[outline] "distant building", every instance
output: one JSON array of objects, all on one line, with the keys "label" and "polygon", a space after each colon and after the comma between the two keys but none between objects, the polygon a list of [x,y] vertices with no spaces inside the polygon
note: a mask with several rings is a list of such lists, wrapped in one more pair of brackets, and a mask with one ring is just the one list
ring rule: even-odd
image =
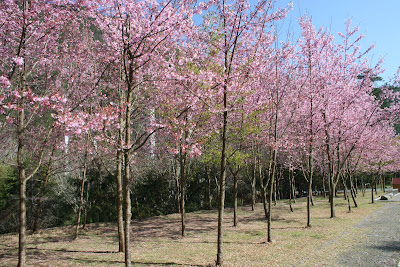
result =
[{"label": "distant building", "polygon": [[393,177],[392,182],[393,189],[398,189],[400,193],[400,178],[394,178]]}]

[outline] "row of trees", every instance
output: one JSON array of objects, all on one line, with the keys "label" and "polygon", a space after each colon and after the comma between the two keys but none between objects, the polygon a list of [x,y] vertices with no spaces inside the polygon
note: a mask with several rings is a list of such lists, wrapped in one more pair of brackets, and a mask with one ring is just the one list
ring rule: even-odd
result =
[{"label": "row of trees", "polygon": [[130,251],[131,194],[136,179],[147,166],[170,170],[176,181],[183,236],[185,235],[186,185],[191,169],[190,164],[196,156],[205,163],[207,176],[218,176],[218,233],[217,266],[223,263],[223,226],[226,177],[228,170],[233,177],[234,201],[236,208],[239,176],[248,170],[251,180],[253,206],[255,201],[257,178],[268,224],[268,241],[271,241],[271,203],[281,169],[301,171],[308,184],[308,205],[307,226],[311,226],[311,213],[313,182],[316,172],[328,179],[331,205],[331,217],[335,217],[334,192],[339,181],[344,180],[353,189],[352,178],[357,170],[370,168],[371,173],[397,169],[396,160],[398,145],[393,126],[398,120],[397,92],[389,87],[382,87],[377,95],[373,94],[373,82],[381,72],[380,65],[372,66],[367,57],[370,48],[363,52],[357,45],[362,38],[347,20],[345,33],[338,33],[338,41],[326,28],[316,29],[307,15],[299,19],[302,35],[296,40],[279,41],[277,27],[291,7],[277,8],[274,1],[260,1],[252,6],[246,1],[132,1],[67,1],[6,0],[0,3],[1,46],[0,83],[0,119],[3,163],[17,166],[19,182],[19,266],[26,266],[26,184],[42,168],[46,170],[44,188],[48,178],[59,172],[79,172],[81,177],[76,237],[83,207],[85,182],[89,165],[95,158],[109,175],[115,177],[119,251],[124,251],[126,265],[131,266]]}]

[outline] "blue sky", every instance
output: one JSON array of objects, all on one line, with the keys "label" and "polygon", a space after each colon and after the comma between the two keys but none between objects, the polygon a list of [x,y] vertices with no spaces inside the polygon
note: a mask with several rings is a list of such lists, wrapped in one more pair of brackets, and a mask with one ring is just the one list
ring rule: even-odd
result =
[{"label": "blue sky", "polygon": [[[385,60],[383,67],[387,70],[381,75],[386,82],[395,74],[400,64],[400,0],[384,0],[380,1],[374,0],[292,0],[294,6],[285,23],[287,29],[289,24],[294,31],[298,31],[297,25],[298,17],[303,14],[308,13],[312,18],[314,25],[318,28],[321,26],[331,28],[331,33],[344,32],[344,21],[349,17],[352,21],[352,25],[360,28],[359,32],[366,36],[363,40],[361,44],[362,49],[367,49],[372,43],[376,46],[371,52],[372,61],[376,63],[381,56]],[[290,1],[284,0],[280,0],[276,4],[283,6]]]}]

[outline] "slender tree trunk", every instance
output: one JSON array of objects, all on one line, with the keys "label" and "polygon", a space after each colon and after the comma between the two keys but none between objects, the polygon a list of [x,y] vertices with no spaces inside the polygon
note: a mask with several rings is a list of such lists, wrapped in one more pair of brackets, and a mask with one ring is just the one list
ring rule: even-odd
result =
[{"label": "slender tree trunk", "polygon": [[[311,207],[313,204],[313,198],[312,200],[313,194],[312,190],[313,170],[313,144],[312,146],[313,139],[311,135],[310,148],[310,152],[308,165],[309,167],[308,187],[307,206],[307,223],[306,227],[312,227],[311,222]],[[312,126],[312,119],[311,121],[311,128]]]},{"label": "slender tree trunk", "polygon": [[[326,151],[328,162],[328,167],[329,187],[329,196],[330,206],[331,216],[329,217],[333,218],[336,217],[335,212],[334,201],[335,187],[336,185],[334,181],[334,176],[333,165],[330,152],[331,151],[330,144],[330,136],[328,131],[325,127],[324,132],[325,130],[326,142],[325,140]],[[322,115],[323,115],[324,122],[326,123],[326,115],[323,111]]]},{"label": "slender tree trunk", "polygon": [[311,179],[310,177],[308,184],[308,188],[307,205],[307,223],[306,227],[312,227],[311,222],[311,209],[312,193],[312,186]]},{"label": "slender tree trunk", "polygon": [[118,252],[124,252],[125,241],[124,240],[124,230],[123,209],[123,190],[122,175],[123,155],[122,150],[118,150],[117,153],[117,158],[116,160],[117,164],[116,174],[117,194],[117,215],[118,233],[119,247]]},{"label": "slender tree trunk", "polygon": [[223,119],[222,136],[221,163],[220,168],[219,193],[218,200],[218,223],[217,246],[217,256],[216,265],[219,266],[223,265],[223,221],[224,215],[225,193],[226,166],[226,146],[227,120],[228,116],[227,105],[227,86],[225,83],[224,88],[224,93],[223,97],[224,105]]},{"label": "slender tree trunk", "polygon": [[176,164],[175,172],[174,177],[175,175],[176,194],[176,198],[177,210],[180,215],[181,213],[181,191],[179,175],[180,177],[180,167],[178,167],[178,162],[175,158],[174,160],[174,164]]},{"label": "slender tree trunk", "polygon": [[270,178],[271,180],[269,184],[269,190],[268,201],[268,205],[267,224],[267,240],[268,242],[272,242],[271,226],[272,222],[272,206],[271,204],[273,200],[272,197],[274,196],[272,196],[274,188],[274,180],[273,182],[274,177],[273,176]]},{"label": "slender tree trunk", "polygon": [[129,151],[125,151],[124,160],[125,161],[123,181],[124,190],[124,208],[125,212],[124,229],[125,251],[125,266],[130,267],[131,265],[130,242],[130,230],[131,230],[130,226],[132,213],[131,212],[131,201],[129,184],[130,176],[130,153]]},{"label": "slender tree trunk", "polygon": [[373,181],[371,185],[371,202],[374,203],[374,191],[373,193],[374,189],[374,186],[375,180],[373,177]]},{"label": "slender tree trunk", "polygon": [[347,182],[345,178],[343,178],[344,194],[345,196],[344,197],[346,201],[347,199],[348,205],[349,214],[351,211],[350,199],[348,195]]},{"label": "slender tree trunk", "polygon": [[21,267],[26,266],[26,186],[25,169],[22,167],[19,168],[20,186],[20,192],[19,196],[20,198],[19,203],[20,213],[19,224],[20,222],[19,229],[19,240],[18,261],[18,266]]},{"label": "slender tree trunk", "polygon": [[89,190],[90,186],[89,182],[87,182],[86,189],[86,197],[84,207],[84,214],[83,225],[83,229],[86,229],[87,217],[87,212],[89,200]]},{"label": "slender tree trunk", "polygon": [[350,178],[351,194],[353,202],[356,208],[357,207],[358,207],[356,199],[357,193],[355,187],[354,189],[354,185],[352,181],[352,177],[350,177]]},{"label": "slender tree trunk", "polygon": [[233,226],[237,226],[238,224],[238,220],[237,209],[238,207],[237,202],[238,184],[238,174],[240,169],[238,169],[235,171],[231,169],[230,170],[232,175],[234,179],[234,213]]},{"label": "slender tree trunk", "polygon": [[261,165],[260,158],[258,158],[258,168],[260,184],[261,198],[263,206],[265,218],[267,219],[268,217],[267,201],[266,194],[267,189],[265,183],[265,177],[264,177]]},{"label": "slender tree trunk", "polygon": [[208,204],[208,209],[211,210],[212,208],[212,202],[211,185],[211,176],[210,171],[209,171],[207,166],[205,167],[207,178],[207,186],[208,200],[207,198]]},{"label": "slender tree trunk", "polygon": [[359,188],[359,182],[357,177],[355,177],[355,183],[354,187],[356,195],[358,194]]},{"label": "slender tree trunk", "polygon": [[50,176],[50,173],[52,165],[52,158],[54,153],[55,147],[52,150],[47,168],[44,181],[43,182],[43,186],[42,184],[40,195],[37,206],[35,216],[33,229],[33,233],[37,233],[39,226],[39,219],[44,196],[48,180]]},{"label": "slender tree trunk", "polygon": [[[18,147],[17,152],[17,161],[19,181],[20,185],[19,190],[19,210],[20,215],[19,222],[19,238],[18,261],[18,267],[26,267],[26,187],[27,179],[25,171],[24,160],[24,141],[25,115],[24,108],[23,108],[17,112],[17,121],[18,125],[17,132],[17,143]],[[27,1],[23,1],[23,18],[24,22],[21,39],[22,40],[21,44],[25,42],[26,25],[25,24],[25,14],[27,7]],[[25,68],[21,75],[21,90],[24,90],[26,85]],[[21,97],[18,102],[22,108],[24,103],[24,98],[22,93],[20,93]]]},{"label": "slender tree trunk", "polygon": [[296,203],[296,191],[295,182],[294,173],[291,175],[293,175],[292,178],[292,190],[293,198],[293,202]]},{"label": "slender tree trunk", "polygon": [[251,210],[253,211],[255,210],[256,198],[256,174],[255,163],[252,167],[251,187],[251,195],[252,201]]},{"label": "slender tree trunk", "polygon": [[[125,256],[125,267],[131,267],[130,237],[132,209],[131,208],[130,183],[130,175],[131,137],[131,119],[133,96],[133,90],[131,87],[131,79],[128,83],[127,97],[126,102],[127,104],[125,110],[125,140],[124,161],[123,189],[124,201],[124,213],[125,217],[124,220],[124,224]],[[132,67],[130,64],[130,73],[129,78],[133,77],[132,76]]]},{"label": "slender tree trunk", "polygon": [[292,203],[292,191],[293,193],[292,185],[293,187],[292,181],[292,177],[293,173],[292,175],[293,171],[291,170],[289,170],[289,203],[290,211],[293,212]]},{"label": "slender tree trunk", "polygon": [[331,174],[329,175],[330,189],[330,193],[329,191],[330,197],[330,204],[331,216],[329,217],[333,218],[336,217],[335,212],[334,199],[335,185],[333,181],[333,175]]},{"label": "slender tree trunk", "polygon": [[274,193],[273,196],[274,206],[278,205],[277,204],[277,199],[279,199],[279,190],[278,185],[279,187],[279,180],[278,182],[279,178],[277,176],[275,179],[274,189]]},{"label": "slender tree trunk", "polygon": [[271,226],[272,222],[272,209],[271,204],[275,185],[276,167],[277,150],[275,149],[273,150],[272,161],[272,175],[271,175],[269,183],[270,185],[269,190],[270,188],[268,199],[268,209],[267,228],[268,228],[267,235],[267,240],[268,242],[272,242]]},{"label": "slender tree trunk", "polygon": [[234,177],[234,220],[233,225],[236,226],[238,225],[238,217],[237,212],[238,206],[237,201],[238,185],[238,180],[236,174]]},{"label": "slender tree trunk", "polygon": [[[123,167],[124,161],[123,148],[118,148],[116,155],[116,172],[115,176],[117,188],[116,203],[117,201],[117,217],[118,233],[118,237],[119,245],[118,252],[124,252],[125,248],[124,225],[123,202]],[[124,116],[121,110],[119,113],[119,119],[120,127],[118,133],[118,138],[119,144],[122,144],[124,140],[124,129],[125,125]],[[120,89],[120,107],[124,107],[124,100],[125,96],[124,91]]]},{"label": "slender tree trunk", "polygon": [[79,198],[79,205],[77,213],[77,219],[75,231],[74,236],[75,241],[78,238],[80,221],[81,217],[81,212],[83,205],[84,187],[86,179],[87,162],[88,154],[87,149],[88,144],[88,140],[89,136],[87,134],[86,141],[86,148],[84,157],[83,170],[82,176],[82,180],[79,193],[80,193]]},{"label": "slender tree trunk", "polygon": [[185,203],[185,196],[186,178],[186,174],[185,170],[186,166],[186,152],[184,153],[181,147],[180,152],[179,158],[180,170],[180,204],[181,224],[181,235],[184,236],[186,235],[185,228],[186,230],[186,224]]}]

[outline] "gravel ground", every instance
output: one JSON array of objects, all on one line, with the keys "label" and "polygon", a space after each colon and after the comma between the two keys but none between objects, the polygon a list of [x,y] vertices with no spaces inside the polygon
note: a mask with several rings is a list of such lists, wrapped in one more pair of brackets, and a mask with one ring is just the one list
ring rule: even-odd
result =
[{"label": "gravel ground", "polygon": [[351,267],[356,266],[377,266],[381,267],[386,266],[400,266],[400,194],[398,194],[389,202],[384,206],[366,218],[353,228],[356,230],[359,229],[367,232],[366,236],[363,235],[362,238],[358,238],[355,244],[350,247],[337,258],[336,266],[347,266]]}]

